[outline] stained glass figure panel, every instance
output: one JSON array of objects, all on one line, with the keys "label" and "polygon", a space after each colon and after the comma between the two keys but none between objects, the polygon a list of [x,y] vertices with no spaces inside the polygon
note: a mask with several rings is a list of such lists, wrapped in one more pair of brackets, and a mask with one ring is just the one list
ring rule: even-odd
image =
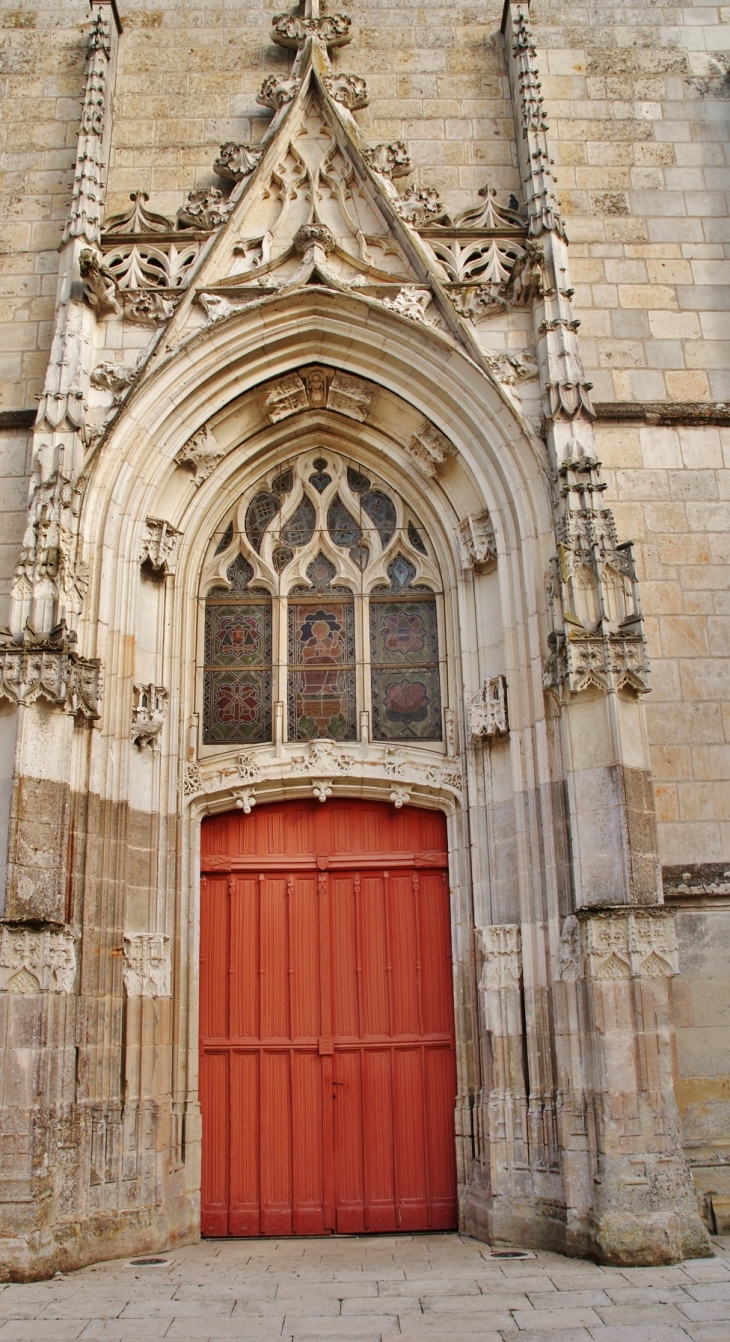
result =
[{"label": "stained glass figure panel", "polygon": [[371,687],[373,739],[404,739],[441,740],[442,726],[438,654],[438,632],[435,600],[373,596],[370,602]]},{"label": "stained glass figure panel", "polygon": [[326,737],[338,740],[353,740],[356,734],[355,646],[353,604],[351,600],[320,598],[316,600],[290,600],[288,615],[288,682],[288,716],[289,740],[305,740]]}]

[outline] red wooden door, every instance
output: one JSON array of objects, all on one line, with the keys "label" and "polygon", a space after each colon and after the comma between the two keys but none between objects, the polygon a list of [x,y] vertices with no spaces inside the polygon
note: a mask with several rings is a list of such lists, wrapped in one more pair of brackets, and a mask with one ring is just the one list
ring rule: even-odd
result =
[{"label": "red wooden door", "polygon": [[454,1127],[455,1061],[445,823],[439,813],[345,800],[260,806],[248,816],[236,812],[202,822],[200,1091],[203,1117],[202,1234],[210,1236],[286,1235],[452,1228],[457,1224]]}]

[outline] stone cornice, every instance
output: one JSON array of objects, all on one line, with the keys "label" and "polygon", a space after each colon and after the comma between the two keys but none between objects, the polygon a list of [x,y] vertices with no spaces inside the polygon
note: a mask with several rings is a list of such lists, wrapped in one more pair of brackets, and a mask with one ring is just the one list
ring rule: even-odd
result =
[{"label": "stone cornice", "polygon": [[722,402],[599,402],[593,401],[593,408],[598,420],[625,422],[631,421],[652,425],[668,426],[675,425],[695,426],[718,425],[730,425],[730,403]]}]

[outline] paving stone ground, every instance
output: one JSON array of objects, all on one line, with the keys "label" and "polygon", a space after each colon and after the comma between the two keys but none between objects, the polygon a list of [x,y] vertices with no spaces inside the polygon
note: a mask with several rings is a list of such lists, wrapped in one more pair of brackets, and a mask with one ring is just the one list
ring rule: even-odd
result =
[{"label": "paving stone ground", "polygon": [[165,1255],[162,1266],[135,1266],[129,1259],[106,1262],[48,1282],[0,1286],[0,1342],[68,1342],[142,1342],[164,1338],[182,1342],[386,1342],[396,1338],[419,1342],[583,1342],[730,1342],[730,1237],[715,1240],[716,1257],[665,1268],[609,1268],[543,1251],[517,1261],[495,1257],[486,1245],[451,1233],[412,1236],[243,1241],[209,1240]]}]

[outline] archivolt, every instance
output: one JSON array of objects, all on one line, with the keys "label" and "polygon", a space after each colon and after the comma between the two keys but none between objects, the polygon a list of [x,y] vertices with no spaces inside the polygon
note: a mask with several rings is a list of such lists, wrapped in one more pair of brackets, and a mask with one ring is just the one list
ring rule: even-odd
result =
[{"label": "archivolt", "polygon": [[[371,460],[412,498],[434,541],[445,584],[456,592],[464,583],[454,528],[466,514],[488,508],[496,531],[500,555],[499,586],[507,666],[538,668],[541,652],[538,622],[551,530],[547,469],[542,447],[501,390],[460,351],[437,334],[364,300],[306,290],[286,300],[269,299],[252,313],[236,314],[203,330],[178,351],[159,357],[139,383],[95,460],[91,462],[81,530],[88,548],[100,555],[80,630],[87,653],[104,656],[104,629],[124,635],[135,630],[136,583],[126,581],[138,562],[140,537],[146,516],[164,518],[183,533],[174,602],[178,638],[185,638],[184,601],[196,593],[210,531],[258,471],[288,450],[294,432],[310,445],[320,438],[358,459]],[[424,416],[449,438],[457,452],[438,481],[428,481],[405,451],[402,431],[313,410],[273,426],[266,415],[262,384],[309,363],[328,364],[377,384],[395,420],[411,425]],[[212,420],[219,441],[228,441],[229,449],[202,488],[192,486],[190,472],[177,468],[174,458],[193,433]],[[523,720],[530,720],[543,701],[535,670],[531,710],[526,703]]]}]

